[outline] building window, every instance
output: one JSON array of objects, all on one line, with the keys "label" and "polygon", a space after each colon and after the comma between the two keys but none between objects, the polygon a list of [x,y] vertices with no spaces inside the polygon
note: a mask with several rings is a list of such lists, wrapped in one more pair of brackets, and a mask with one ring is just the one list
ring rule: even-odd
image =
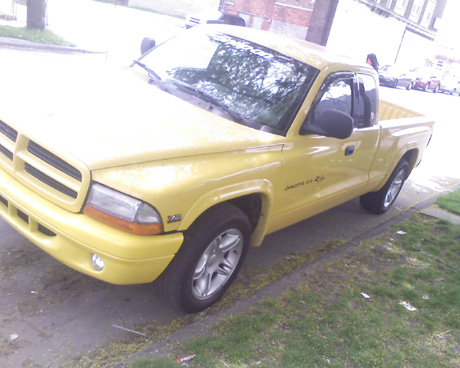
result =
[{"label": "building window", "polygon": [[414,0],[409,19],[413,21],[418,23],[419,20],[423,9],[423,7],[425,0]]},{"label": "building window", "polygon": [[424,27],[428,28],[430,25],[436,6],[436,0],[429,0],[426,6],[423,16],[421,24]]},{"label": "building window", "polygon": [[408,4],[409,0],[397,0],[396,3],[394,10],[397,13],[401,15],[404,15]]},{"label": "building window", "polygon": [[379,3],[379,5],[389,8],[391,4],[391,1],[393,0],[380,0]]}]

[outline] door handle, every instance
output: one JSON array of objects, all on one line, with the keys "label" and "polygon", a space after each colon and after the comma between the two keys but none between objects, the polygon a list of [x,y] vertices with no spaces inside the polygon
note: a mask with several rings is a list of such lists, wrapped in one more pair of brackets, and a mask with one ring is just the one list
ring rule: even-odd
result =
[{"label": "door handle", "polygon": [[351,145],[347,147],[346,146],[345,152],[345,156],[349,156],[353,154],[355,149],[355,145]]}]

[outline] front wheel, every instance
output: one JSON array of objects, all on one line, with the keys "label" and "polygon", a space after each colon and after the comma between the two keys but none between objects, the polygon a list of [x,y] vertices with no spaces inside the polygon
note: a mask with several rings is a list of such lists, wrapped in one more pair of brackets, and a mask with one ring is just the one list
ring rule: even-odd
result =
[{"label": "front wheel", "polygon": [[189,313],[194,313],[207,308],[213,304],[223,295],[235,278],[240,268],[246,254],[250,240],[251,228],[249,220],[245,213],[235,206],[224,203],[213,207],[199,218],[186,233],[184,243],[160,279],[155,282],[168,303],[176,310]]},{"label": "front wheel", "polygon": [[379,191],[368,193],[360,197],[360,204],[367,210],[376,214],[382,214],[388,211],[388,210],[394,202],[399,194],[408,175],[409,171],[409,163],[405,160],[401,160],[394,170],[386,183]]}]

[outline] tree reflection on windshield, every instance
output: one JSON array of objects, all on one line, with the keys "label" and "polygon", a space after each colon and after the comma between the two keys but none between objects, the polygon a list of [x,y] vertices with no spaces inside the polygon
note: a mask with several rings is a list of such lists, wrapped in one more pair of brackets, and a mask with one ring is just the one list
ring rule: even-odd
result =
[{"label": "tree reflection on windshield", "polygon": [[177,81],[205,94],[218,101],[236,114],[262,128],[267,127],[274,132],[281,133],[285,132],[298,109],[318,71],[313,67],[269,49],[242,39],[221,33],[206,34],[196,32],[192,35],[185,34],[162,45],[146,56],[146,63],[162,77],[172,82]]}]

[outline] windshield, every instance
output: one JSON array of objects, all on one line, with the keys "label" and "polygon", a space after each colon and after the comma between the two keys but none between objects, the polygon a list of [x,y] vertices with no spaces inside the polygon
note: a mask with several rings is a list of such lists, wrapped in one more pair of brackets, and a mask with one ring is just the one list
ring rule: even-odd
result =
[{"label": "windshield", "polygon": [[143,57],[142,62],[164,82],[175,84],[181,93],[170,92],[182,97],[185,92],[214,104],[217,109],[226,109],[231,120],[256,128],[282,134],[285,133],[297,112],[318,72],[316,68],[254,43],[222,33],[206,33],[202,31],[189,31],[159,46]]}]

